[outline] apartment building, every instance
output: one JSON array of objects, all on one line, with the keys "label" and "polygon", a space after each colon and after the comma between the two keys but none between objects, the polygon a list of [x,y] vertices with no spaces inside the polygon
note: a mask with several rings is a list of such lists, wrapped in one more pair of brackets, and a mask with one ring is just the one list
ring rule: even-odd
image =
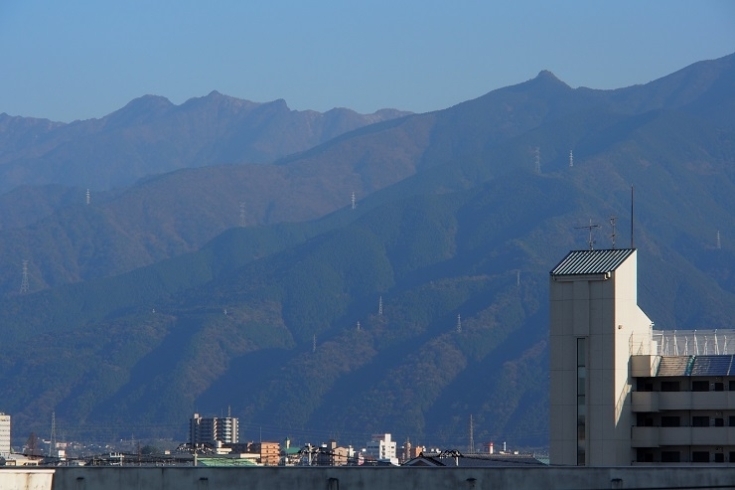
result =
[{"label": "apartment building", "polygon": [[0,411],[0,457],[8,457],[11,452],[11,416]]},{"label": "apartment building", "polygon": [[637,305],[637,254],[635,249],[572,251],[550,272],[550,462],[555,465],[620,466],[635,464],[669,463],[684,464],[735,463],[735,368],[731,344],[735,339],[735,331],[685,331],[671,332],[653,329],[653,323]]},{"label": "apartment building", "polygon": [[189,437],[189,443],[192,447],[200,445],[205,445],[214,446],[218,443],[229,444],[235,444],[239,442],[239,419],[236,417],[202,417],[199,413],[195,413],[190,420]]}]

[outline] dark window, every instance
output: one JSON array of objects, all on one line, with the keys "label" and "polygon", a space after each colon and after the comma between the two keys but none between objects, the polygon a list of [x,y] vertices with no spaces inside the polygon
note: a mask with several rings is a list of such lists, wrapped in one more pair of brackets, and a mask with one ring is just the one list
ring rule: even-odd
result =
[{"label": "dark window", "polygon": [[[729,426],[734,427],[735,427],[735,416],[731,416],[733,415],[729,416]],[[733,462],[735,462],[734,460]]]},{"label": "dark window", "polygon": [[710,387],[709,381],[693,381],[692,384],[692,391],[700,392],[709,391],[709,387]]},{"label": "dark window", "polygon": [[729,380],[729,390],[731,391],[735,391],[735,380]]},{"label": "dark window", "polygon": [[714,456],[714,462],[721,463],[725,462],[724,461],[724,453],[715,453]]},{"label": "dark window", "polygon": [[729,461],[735,463],[735,452],[731,451],[730,453],[729,451]]},{"label": "dark window", "polygon": [[661,421],[661,426],[664,427],[679,427],[680,425],[680,417],[678,416],[662,416]]},{"label": "dark window", "polygon": [[710,425],[709,422],[709,417],[705,416],[695,416],[693,417],[692,418],[692,426],[695,427],[707,427]]},{"label": "dark window", "polygon": [[680,462],[680,452],[678,451],[662,451],[661,456],[661,461],[666,463],[679,462]]},{"label": "dark window", "polygon": [[692,462],[700,462],[698,463],[706,462],[704,463],[709,462],[709,452],[705,451],[694,451],[692,454]]},{"label": "dark window", "polygon": [[720,417],[714,419],[714,426],[719,427],[724,427],[724,419]]},{"label": "dark window", "polygon": [[661,383],[661,391],[664,392],[676,392],[680,391],[680,383],[677,381],[665,381]]},{"label": "dark window", "polygon": [[646,379],[638,379],[637,384],[637,391],[653,391],[653,385],[651,381]]},{"label": "dark window", "polygon": [[649,427],[653,426],[653,418],[650,414],[642,413],[638,413],[637,416],[637,426],[642,426]]},{"label": "dark window", "polygon": [[722,382],[715,382],[714,385],[714,391],[724,391],[724,383]]}]

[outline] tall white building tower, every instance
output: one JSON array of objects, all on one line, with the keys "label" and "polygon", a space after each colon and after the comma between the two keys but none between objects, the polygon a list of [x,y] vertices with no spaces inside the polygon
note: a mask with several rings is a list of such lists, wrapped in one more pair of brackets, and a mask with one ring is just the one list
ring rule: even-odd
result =
[{"label": "tall white building tower", "polygon": [[0,412],[0,457],[9,457],[11,450],[11,416],[4,413]]},{"label": "tall white building tower", "polygon": [[635,249],[572,251],[550,272],[550,464],[604,466],[630,465],[636,458],[631,442],[632,413],[631,408],[632,380],[629,365],[634,346],[637,354],[650,349],[652,323],[637,304],[637,257]]}]

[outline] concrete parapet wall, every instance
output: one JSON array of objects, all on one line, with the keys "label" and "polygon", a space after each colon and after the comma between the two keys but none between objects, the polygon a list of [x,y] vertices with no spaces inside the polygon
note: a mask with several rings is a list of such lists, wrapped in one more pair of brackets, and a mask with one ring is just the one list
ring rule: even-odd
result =
[{"label": "concrete parapet wall", "polygon": [[54,474],[54,469],[26,469],[2,468],[0,471],[0,490],[52,490],[52,482]]},{"label": "concrete parapet wall", "polygon": [[[700,467],[691,466],[683,467],[659,466],[614,468],[554,467],[524,468],[378,467],[271,467],[249,468],[104,467],[84,468],[57,468],[54,476],[53,490],[240,490],[279,490],[312,489],[338,490],[395,489],[471,489],[484,490],[515,489],[582,490],[616,488],[657,488],[680,489],[735,485],[735,467],[709,465]],[[28,487],[44,490],[49,487]]]}]

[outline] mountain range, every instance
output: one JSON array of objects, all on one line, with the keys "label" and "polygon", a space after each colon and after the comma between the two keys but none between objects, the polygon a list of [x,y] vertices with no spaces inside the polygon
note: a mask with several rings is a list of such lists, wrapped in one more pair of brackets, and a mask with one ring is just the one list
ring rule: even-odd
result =
[{"label": "mountain range", "polygon": [[[0,197],[0,293],[4,340],[0,347],[0,409],[14,415],[14,433],[48,432],[51,411],[69,436],[113,440],[124,434],[184,440],[187,420],[193,412],[220,414],[228,409],[241,418],[242,439],[290,437],[297,441],[333,438],[360,446],[373,432],[390,432],[411,442],[460,446],[468,443],[468,420],[473,415],[476,441],[506,440],[515,445],[542,446],[547,442],[548,272],[570,248],[635,246],[639,251],[639,304],[660,328],[731,328],[735,300],[735,119],[735,55],[698,63],[648,84],[609,91],[570,87],[545,70],[533,79],[427,115],[388,111],[327,123],[328,115],[309,114],[321,129],[273,113],[291,114],[282,102],[259,105],[214,94],[175,107],[163,98],[143,97],[105,118],[68,124],[0,117],[0,167],[7,192]],[[116,155],[91,185],[83,180],[104,148]],[[20,294],[22,260],[28,260],[28,293]],[[635,189],[635,226],[630,223],[631,188]],[[588,223],[602,225],[592,236]],[[94,188],[86,205],[84,188]]]}]

